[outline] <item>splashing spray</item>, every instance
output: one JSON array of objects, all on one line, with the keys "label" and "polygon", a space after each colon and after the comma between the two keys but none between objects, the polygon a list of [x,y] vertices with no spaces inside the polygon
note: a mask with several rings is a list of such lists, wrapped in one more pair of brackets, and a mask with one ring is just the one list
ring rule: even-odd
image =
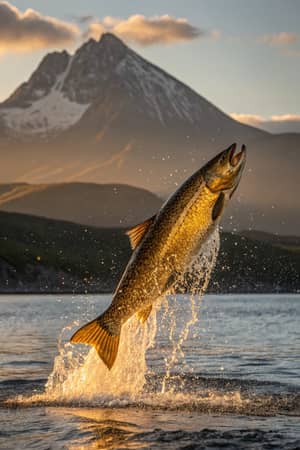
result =
[{"label": "splashing spray", "polygon": [[178,336],[173,336],[178,327],[178,319],[175,314],[176,308],[172,308],[167,305],[163,318],[165,321],[169,313],[171,319],[171,323],[169,335],[169,339],[172,350],[170,355],[165,360],[165,375],[163,379],[161,392],[165,393],[172,369],[177,362],[179,358],[184,359],[183,345],[189,335],[191,327],[197,323],[198,319],[198,314],[200,303],[208,286],[211,274],[216,262],[220,244],[219,231],[215,230],[211,237],[203,246],[200,253],[194,258],[186,269],[185,274],[177,280],[173,294],[169,300],[171,304],[177,302],[175,293],[188,291],[190,293],[189,297],[190,303],[190,319],[182,326]]},{"label": "splashing spray", "polygon": [[[197,321],[200,301],[206,289],[217,257],[219,246],[219,234],[217,229],[203,247],[200,254],[192,261],[185,274],[177,283],[173,293],[161,301],[157,301],[147,322],[142,327],[134,315],[123,327],[118,357],[111,371],[108,370],[93,348],[69,344],[69,337],[77,324],[73,324],[63,329],[59,341],[59,353],[54,362],[53,370],[47,382],[44,393],[32,397],[30,401],[65,404],[96,404],[100,406],[123,406],[145,400],[144,390],[151,367],[148,367],[146,356],[148,350],[155,346],[156,332],[168,330],[167,339],[169,343],[166,348],[164,372],[160,395],[168,395],[173,391],[167,387],[172,370],[176,364],[184,358],[183,345],[187,338],[191,328]],[[190,316],[185,323],[181,323],[183,319],[176,315],[176,307],[177,297],[175,293],[181,290],[189,291],[189,295],[184,297],[189,300]],[[160,322],[158,327],[157,314],[161,308]]]}]

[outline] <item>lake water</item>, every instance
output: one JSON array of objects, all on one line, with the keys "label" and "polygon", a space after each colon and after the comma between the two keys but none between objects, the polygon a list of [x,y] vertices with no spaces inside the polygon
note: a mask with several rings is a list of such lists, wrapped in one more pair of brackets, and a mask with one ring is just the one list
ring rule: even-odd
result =
[{"label": "lake water", "polygon": [[300,295],[207,295],[201,300],[188,296],[169,297],[150,317],[146,325],[141,326],[134,317],[124,328],[118,357],[114,368],[109,373],[90,346],[70,345],[67,340],[79,326],[102,312],[111,300],[111,296],[0,296],[0,447],[4,449],[87,449],[100,448],[203,449],[207,448],[250,449],[300,449]]}]

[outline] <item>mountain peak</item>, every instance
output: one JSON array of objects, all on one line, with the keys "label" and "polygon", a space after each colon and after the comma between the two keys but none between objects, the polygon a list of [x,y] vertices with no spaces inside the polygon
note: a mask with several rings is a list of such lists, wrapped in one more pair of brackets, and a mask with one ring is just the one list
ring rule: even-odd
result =
[{"label": "mountain peak", "polygon": [[111,33],[107,32],[102,34],[98,40],[91,37],[86,41],[76,50],[75,55],[79,53],[92,52],[96,52],[108,50],[109,51],[123,51],[128,48],[124,42],[115,35]]},{"label": "mountain peak", "polygon": [[89,58],[92,54],[99,58],[105,58],[105,55],[109,54],[114,56],[114,59],[122,58],[127,50],[129,50],[127,46],[123,42],[123,41],[111,33],[103,33],[98,41],[93,38],[90,38],[79,47],[75,53],[74,58],[75,60],[79,56],[85,55]]},{"label": "mountain peak", "polygon": [[0,106],[9,107],[28,107],[33,102],[44,96],[48,95],[58,78],[66,69],[70,60],[71,56],[66,50],[59,52],[57,51],[49,53],[44,57],[28,81],[24,83],[11,94],[5,102]]},{"label": "mountain peak", "polygon": [[93,38],[90,38],[82,44],[76,51],[76,53],[77,53],[83,49],[89,49],[96,48],[98,46],[98,42]]},{"label": "mountain peak", "polygon": [[100,45],[111,46],[119,46],[126,47],[126,46],[122,40],[112,33],[108,32],[102,34],[99,41]]},{"label": "mountain peak", "polygon": [[117,67],[129,51],[128,47],[117,37],[110,33],[104,33],[98,41],[90,39],[86,42],[77,50],[73,56],[62,87],[62,91],[70,101],[82,104],[89,104],[95,100],[102,91],[102,83],[111,78]]}]

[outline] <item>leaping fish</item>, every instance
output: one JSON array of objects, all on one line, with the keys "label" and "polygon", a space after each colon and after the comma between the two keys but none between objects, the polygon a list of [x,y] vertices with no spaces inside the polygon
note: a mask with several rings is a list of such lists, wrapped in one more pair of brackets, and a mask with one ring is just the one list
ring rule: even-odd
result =
[{"label": "leaping fish", "polygon": [[219,222],[225,207],[239,183],[246,159],[246,148],[243,144],[240,152],[236,154],[236,144],[232,144],[229,148],[221,152],[185,181],[181,186],[165,203],[156,215],[137,225],[127,232],[133,252],[114,294],[112,302],[106,311],[95,319],[82,327],[72,336],[71,342],[93,345],[106,366],[111,369],[116,359],[122,326],[132,316],[136,314],[141,323],[145,323],[151,312],[153,303],[161,297],[172,288],[178,275],[182,275],[188,265],[199,252],[200,248],[213,232]]}]

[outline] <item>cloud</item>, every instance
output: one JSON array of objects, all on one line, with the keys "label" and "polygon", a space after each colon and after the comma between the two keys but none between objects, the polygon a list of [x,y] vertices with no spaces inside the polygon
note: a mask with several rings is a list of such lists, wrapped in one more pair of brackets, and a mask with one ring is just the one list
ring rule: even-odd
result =
[{"label": "cloud", "polygon": [[243,123],[249,125],[254,126],[258,126],[266,121],[263,117],[259,115],[249,114],[231,113],[230,116],[235,120]]},{"label": "cloud", "polygon": [[249,114],[231,113],[230,116],[234,119],[240,122],[250,125],[256,126],[264,123],[271,122],[300,122],[300,114],[289,114],[277,115],[273,115],[269,118],[266,118],[260,115]]},{"label": "cloud", "polygon": [[6,1],[0,1],[0,52],[5,53],[11,51],[19,52],[56,46],[63,46],[67,44],[74,43],[79,34],[79,29],[74,25],[57,19],[52,17],[44,16],[32,9],[27,9],[24,13]]},{"label": "cloud", "polygon": [[269,118],[266,118],[260,115],[249,114],[231,113],[230,116],[234,119],[244,124],[260,128],[266,131],[273,133],[280,133],[293,132],[300,133],[300,114],[291,114],[273,115]]},{"label": "cloud", "polygon": [[273,34],[269,34],[262,36],[261,41],[262,42],[269,45],[274,46],[288,46],[288,45],[296,43],[298,39],[298,35],[296,33],[286,32],[281,32],[279,33]]},{"label": "cloud", "polygon": [[279,122],[300,122],[300,114],[286,114],[284,115],[275,115],[271,116],[272,121]]},{"label": "cloud", "polygon": [[86,36],[97,39],[105,32],[111,32],[128,42],[133,42],[143,46],[148,46],[158,44],[171,44],[179,42],[183,42],[193,40],[200,37],[209,37],[218,38],[220,34],[216,31],[206,32],[190,24],[187,19],[181,18],[177,18],[167,15],[152,17],[148,18],[142,15],[133,15],[126,19],[121,19],[109,16],[105,17],[102,21],[97,21],[89,24]]}]

